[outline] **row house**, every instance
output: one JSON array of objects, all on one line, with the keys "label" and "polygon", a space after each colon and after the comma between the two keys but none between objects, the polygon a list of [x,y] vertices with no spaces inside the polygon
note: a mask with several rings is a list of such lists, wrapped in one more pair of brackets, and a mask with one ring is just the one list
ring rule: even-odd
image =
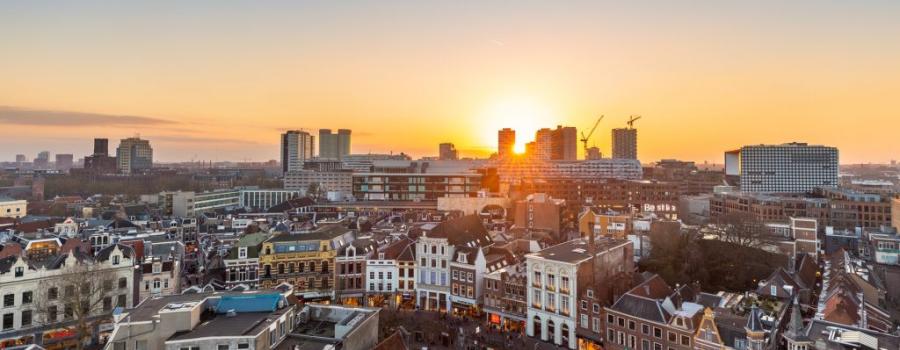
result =
[{"label": "row house", "polygon": [[[0,343],[12,342],[37,343],[44,341],[44,334],[67,330],[75,324],[77,319],[110,315],[115,307],[130,307],[135,304],[134,293],[135,264],[134,253],[130,247],[122,245],[112,245],[91,256],[89,249],[73,249],[53,255],[29,255],[26,249],[19,254],[6,256],[0,260],[0,295],[3,303],[0,312]],[[45,346],[53,345],[44,342]]]},{"label": "row house", "polygon": [[483,310],[486,314],[489,323],[507,332],[524,332],[527,315],[527,302],[526,298],[527,284],[527,274],[525,262],[504,267],[485,274],[483,278],[485,287],[483,298],[484,302]]},{"label": "row house", "polygon": [[284,232],[277,233],[263,243],[263,252],[259,259],[261,269],[260,288],[273,288],[279,284],[287,282],[294,286],[296,294],[306,300],[329,300],[333,297],[334,275],[333,268],[338,249],[352,241],[354,237],[352,231],[340,224],[326,224],[311,230]]},{"label": "row house", "polygon": [[368,306],[381,306],[386,303],[392,307],[397,307],[403,305],[405,301],[413,301],[412,297],[415,292],[415,241],[406,237],[402,237],[397,240],[382,246],[378,247],[376,255],[366,261],[366,281],[365,286]]},{"label": "row house", "polygon": [[450,220],[439,223],[429,223],[420,227],[421,232],[416,243],[416,256],[417,262],[415,274],[417,278],[416,296],[416,306],[424,310],[446,312],[451,311],[451,279],[450,262],[454,256],[457,247],[478,248],[490,246],[494,243],[479,217],[475,215],[468,215],[460,218]]},{"label": "row house", "polygon": [[366,263],[373,255],[376,249],[374,242],[368,238],[361,238],[353,241],[340,248],[335,259],[335,299],[341,304],[355,306],[364,305],[365,293],[365,281]]},{"label": "row house", "polygon": [[673,289],[657,275],[652,275],[616,300],[614,304],[604,309],[605,348],[619,350],[630,349],[653,350],[758,350],[767,349],[775,344],[771,337],[773,326],[780,323],[765,320],[783,314],[782,310],[773,310],[770,316],[754,305],[747,309],[739,311],[724,306],[722,300],[712,295],[697,292],[695,287],[684,285]]},{"label": "row house", "polygon": [[576,330],[579,315],[577,311],[578,293],[578,285],[587,282],[597,275],[608,276],[633,270],[633,246],[629,241],[606,238],[597,240],[591,235],[587,238],[572,240],[526,255],[526,261],[528,281],[526,335],[573,349],[577,346]]},{"label": "row house", "polygon": [[259,275],[260,255],[263,244],[268,237],[268,234],[261,232],[257,232],[243,235],[235,245],[230,248],[227,256],[224,260],[225,268],[225,283],[227,290],[240,286],[245,286],[246,289],[257,289],[259,286]]},{"label": "row house", "polygon": [[450,265],[451,285],[451,291],[450,300],[453,314],[460,315],[480,316],[482,305],[484,289],[484,281],[483,276],[510,265],[515,262],[511,252],[505,249],[491,246],[485,247],[478,247],[462,246],[456,248]]},{"label": "row house", "polygon": [[[138,269],[141,273],[136,277],[138,289],[138,302],[148,298],[180,294],[181,290],[182,262],[185,248],[183,242],[171,240],[159,240],[155,241],[144,241],[141,245],[133,246],[136,251],[135,255]],[[143,251],[137,252],[137,247],[141,247]]]}]

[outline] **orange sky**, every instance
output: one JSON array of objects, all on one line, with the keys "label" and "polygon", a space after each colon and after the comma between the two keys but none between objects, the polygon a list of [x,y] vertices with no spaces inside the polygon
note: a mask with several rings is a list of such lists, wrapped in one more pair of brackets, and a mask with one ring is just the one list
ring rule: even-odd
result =
[{"label": "orange sky", "polygon": [[689,9],[669,0],[622,7],[595,2],[583,4],[495,3],[481,7],[406,3],[274,3],[264,7],[248,4],[192,3],[189,8],[151,2],[62,4],[26,0],[0,5],[0,160],[10,160],[20,152],[32,157],[38,152],[89,154],[93,137],[123,138],[138,133],[153,142],[157,160],[264,160],[278,158],[278,133],[284,129],[351,128],[354,152],[406,152],[415,156],[436,155],[439,142],[454,142],[465,156],[484,156],[495,150],[496,129],[512,126],[531,140],[535,128],[560,124],[586,129],[600,113],[606,115],[592,141],[609,154],[609,128],[622,127],[629,114],[639,114],[639,157],[646,162],[667,158],[721,162],[723,151],[747,144],[798,141],[839,146],[842,163],[885,162],[900,157],[900,8],[896,1],[851,4],[835,1],[730,5],[710,1]]}]

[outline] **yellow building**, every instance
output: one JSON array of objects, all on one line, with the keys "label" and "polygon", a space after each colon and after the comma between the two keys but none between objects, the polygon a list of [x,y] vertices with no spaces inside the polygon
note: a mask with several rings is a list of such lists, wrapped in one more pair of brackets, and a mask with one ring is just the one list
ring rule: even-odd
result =
[{"label": "yellow building", "polygon": [[578,221],[578,228],[582,236],[591,230],[591,224],[593,224],[593,233],[601,237],[610,237],[619,239],[623,239],[632,233],[632,219],[630,215],[617,213],[612,211],[601,212],[598,208],[587,207],[579,214]]},{"label": "yellow building", "polygon": [[352,240],[353,236],[352,232],[342,224],[322,225],[315,230],[299,232],[279,233],[265,241],[262,246],[262,252],[259,258],[260,264],[260,288],[271,288],[283,283],[289,283],[294,286],[295,293],[307,300],[320,299],[330,299],[333,295],[335,257],[338,249]]}]

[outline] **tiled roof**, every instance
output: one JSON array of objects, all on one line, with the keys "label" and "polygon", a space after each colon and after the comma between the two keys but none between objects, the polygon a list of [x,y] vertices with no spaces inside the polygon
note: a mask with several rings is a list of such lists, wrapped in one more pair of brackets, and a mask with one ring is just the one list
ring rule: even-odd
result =
[{"label": "tiled roof", "polygon": [[660,301],[651,299],[628,293],[625,293],[612,305],[611,309],[631,316],[650,321],[661,323],[667,323],[671,315],[663,308]]}]

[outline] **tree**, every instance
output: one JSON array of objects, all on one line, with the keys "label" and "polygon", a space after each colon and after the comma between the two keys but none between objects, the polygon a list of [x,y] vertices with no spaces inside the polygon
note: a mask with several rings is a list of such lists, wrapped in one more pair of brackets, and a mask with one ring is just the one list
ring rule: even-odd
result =
[{"label": "tree", "polygon": [[746,247],[755,248],[759,248],[771,242],[771,238],[765,225],[752,214],[748,213],[732,212],[721,216],[717,219],[715,225],[711,227],[718,235],[720,240]]},{"label": "tree", "polygon": [[106,321],[111,314],[114,306],[125,306],[123,300],[114,300],[112,292],[121,288],[117,270],[100,263],[93,262],[88,259],[81,261],[71,255],[64,263],[72,265],[60,267],[65,272],[55,277],[49,277],[39,283],[38,296],[35,301],[36,313],[41,323],[48,325],[59,324],[58,319],[63,318],[63,324],[71,324],[74,328],[77,343],[76,348],[80,350],[84,348],[85,341],[91,338],[94,329],[102,322]]}]

